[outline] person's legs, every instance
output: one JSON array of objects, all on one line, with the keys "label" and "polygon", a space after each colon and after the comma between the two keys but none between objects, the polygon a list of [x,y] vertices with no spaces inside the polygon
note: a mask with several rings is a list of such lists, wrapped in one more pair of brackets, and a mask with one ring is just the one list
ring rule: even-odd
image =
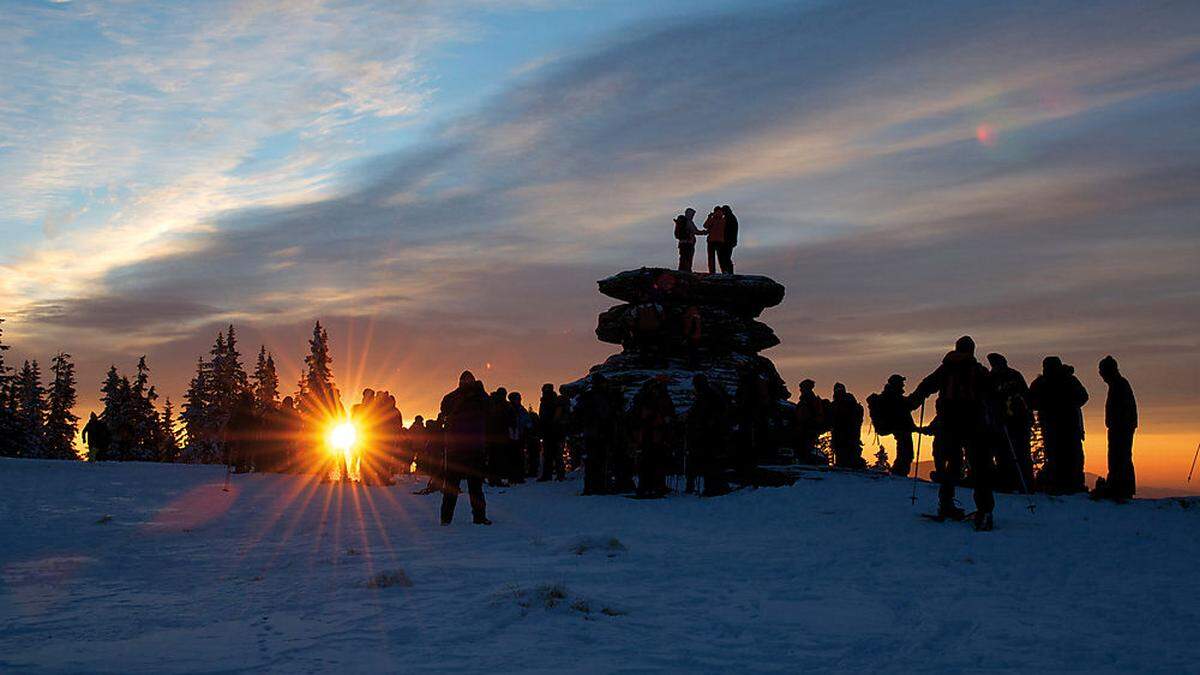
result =
[{"label": "person's legs", "polygon": [[448,472],[442,476],[441,485],[443,496],[441,508],[441,524],[447,524],[451,523],[453,518],[459,493],[461,492],[461,476],[456,474],[452,475]]},{"label": "person's legs", "polygon": [[961,444],[957,438],[947,430],[941,430],[935,437],[933,443],[933,450],[939,488],[939,510],[949,511],[956,508],[954,503],[956,486],[961,477],[962,467],[962,449]]},{"label": "person's legs", "polygon": [[695,248],[695,244],[683,243],[679,243],[679,271],[688,272],[692,271]]},{"label": "person's legs", "polygon": [[727,274],[734,274],[734,266],[732,260],[733,247],[726,243],[721,243],[718,251],[718,255],[721,272]]},{"label": "person's legs", "polygon": [[468,490],[474,523],[481,523],[486,521],[486,502],[483,489],[483,477],[478,473],[473,473],[467,477]]},{"label": "person's legs", "polygon": [[904,431],[893,434],[896,444],[896,459],[892,467],[891,474],[899,476],[907,476],[911,468],[913,460],[913,446],[912,433],[908,431]]},{"label": "person's legs", "polygon": [[709,274],[715,274],[717,269],[716,262],[717,253],[721,245],[720,242],[708,241],[706,242],[708,269]]},{"label": "person's legs", "polygon": [[1132,461],[1132,450],[1134,435],[1134,429],[1108,429],[1108,475],[1107,482],[1112,498],[1117,499],[1128,499],[1133,497],[1136,491],[1136,485],[1134,469]]},{"label": "person's legs", "polygon": [[978,513],[991,513],[994,508],[993,480],[994,468],[991,448],[986,434],[978,433],[966,440],[966,448],[974,482],[973,489],[974,502]]}]

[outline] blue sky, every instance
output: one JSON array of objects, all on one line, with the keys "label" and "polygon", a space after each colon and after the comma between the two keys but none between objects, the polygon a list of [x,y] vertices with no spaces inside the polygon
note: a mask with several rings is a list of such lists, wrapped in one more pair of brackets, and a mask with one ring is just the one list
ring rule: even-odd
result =
[{"label": "blue sky", "polygon": [[732,203],[745,228],[738,269],[769,274],[789,287],[788,301],[765,317],[784,341],[769,353],[790,383],[811,375],[825,388],[839,378],[864,395],[895,371],[918,377],[964,331],[1031,374],[1044,354],[1061,354],[1089,374],[1105,352],[1119,356],[1140,389],[1151,431],[1166,449],[1197,433],[1200,237],[1200,5],[1184,1],[842,2],[359,2],[55,3],[8,1],[0,28],[0,292],[7,340],[22,354],[77,353],[85,380],[147,352],[165,391],[178,397],[194,355],[229,321],[294,361],[312,319],[329,321],[357,378],[399,391],[411,410],[426,408],[461,366],[495,362],[493,378],[525,388],[573,379],[609,351],[591,338],[596,313],[606,306],[593,281],[623,268],[671,263],[670,219],[684,207]]}]

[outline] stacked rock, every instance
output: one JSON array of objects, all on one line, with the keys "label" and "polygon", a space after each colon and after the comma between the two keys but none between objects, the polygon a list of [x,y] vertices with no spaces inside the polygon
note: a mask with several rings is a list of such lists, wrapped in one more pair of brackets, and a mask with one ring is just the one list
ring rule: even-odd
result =
[{"label": "stacked rock", "polygon": [[752,376],[766,385],[771,399],[784,402],[789,394],[773,363],[758,353],[780,343],[772,328],[756,319],[764,309],[781,303],[785,287],[762,275],[704,275],[659,268],[643,268],[622,272],[598,282],[600,292],[623,302],[600,314],[596,334],[601,341],[621,345],[624,350],[590,369],[589,376],[563,386],[563,393],[572,398],[589,387],[592,376],[600,374],[623,391],[628,405],[645,380],[663,378],[680,415],[690,408],[693,398],[693,375],[703,373],[733,399],[740,383]]}]

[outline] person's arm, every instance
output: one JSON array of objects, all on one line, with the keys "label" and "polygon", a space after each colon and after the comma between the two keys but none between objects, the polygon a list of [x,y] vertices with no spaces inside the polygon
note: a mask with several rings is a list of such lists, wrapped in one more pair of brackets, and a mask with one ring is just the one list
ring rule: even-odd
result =
[{"label": "person's arm", "polygon": [[922,403],[932,394],[936,392],[940,389],[943,377],[943,366],[939,366],[935,371],[922,380],[916,388],[908,398],[910,404],[915,401],[918,407]]}]

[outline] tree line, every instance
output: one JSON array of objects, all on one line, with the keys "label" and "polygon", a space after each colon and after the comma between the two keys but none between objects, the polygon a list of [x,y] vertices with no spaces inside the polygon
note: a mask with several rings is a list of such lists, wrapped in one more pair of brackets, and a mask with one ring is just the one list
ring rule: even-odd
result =
[{"label": "tree line", "polygon": [[[17,369],[5,361],[9,345],[3,343],[3,328],[0,324],[0,456],[49,459],[87,459],[93,461],[132,461],[218,463],[225,461],[225,428],[239,401],[251,397],[256,413],[264,414],[280,405],[279,380],[274,357],[264,344],[260,346],[252,373],[243,364],[235,326],[219,331],[207,357],[200,355],[178,413],[169,397],[159,406],[160,395],[150,380],[151,369],[144,355],[140,357],[132,374],[122,374],[115,365],[110,366],[100,386],[102,413],[93,413],[87,425],[102,426],[106,443],[92,445],[83,457],[77,452],[75,441],[80,431],[80,419],[73,411],[78,397],[75,365],[70,354],[62,352],[52,356],[49,381],[46,385],[38,360],[27,360]],[[297,400],[306,399],[314,388],[323,393],[334,390],[327,332],[317,321],[305,360],[306,368],[297,385]]]}]

